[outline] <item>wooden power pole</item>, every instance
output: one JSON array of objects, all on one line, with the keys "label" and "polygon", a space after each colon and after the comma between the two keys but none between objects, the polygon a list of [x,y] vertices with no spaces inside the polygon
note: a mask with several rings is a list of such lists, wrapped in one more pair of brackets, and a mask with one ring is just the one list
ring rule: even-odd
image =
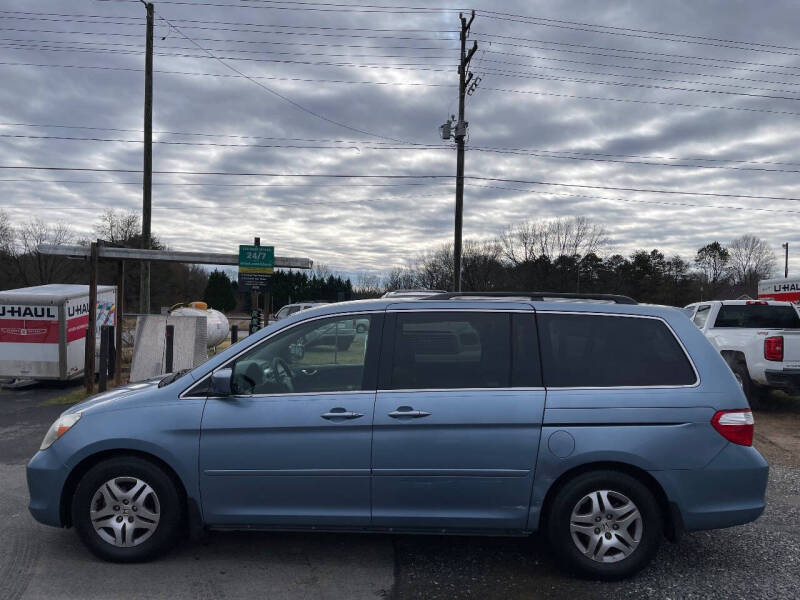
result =
[{"label": "wooden power pole", "polygon": [[[151,249],[151,203],[152,181],[152,116],[153,94],[153,46],[154,24],[154,7],[153,3],[142,2],[146,6],[147,16],[145,73],[144,126],[143,188],[142,240],[141,245],[143,249]],[[146,314],[150,312],[150,263],[143,260],[140,264],[140,312]]]},{"label": "wooden power pole", "polygon": [[455,210],[454,245],[454,291],[461,291],[461,269],[463,208],[465,141],[468,124],[465,120],[465,99],[467,88],[474,74],[466,72],[468,65],[472,57],[477,50],[477,41],[467,53],[466,49],[466,40],[471,24],[475,17],[474,9],[468,21],[460,12],[459,18],[461,22],[460,46],[459,83],[459,100],[458,121],[456,122],[454,136],[457,148],[456,204]]}]

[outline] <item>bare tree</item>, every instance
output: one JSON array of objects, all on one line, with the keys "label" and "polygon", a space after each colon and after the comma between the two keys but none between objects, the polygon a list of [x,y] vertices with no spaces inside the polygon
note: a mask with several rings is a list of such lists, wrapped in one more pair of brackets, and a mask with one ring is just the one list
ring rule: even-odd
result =
[{"label": "bare tree", "polygon": [[537,242],[540,236],[540,226],[537,222],[529,221],[524,221],[509,226],[499,234],[499,242],[502,249],[503,257],[514,265],[534,260],[536,256]]},{"label": "bare tree", "polygon": [[413,289],[419,285],[416,272],[412,269],[407,267],[395,268],[391,269],[385,278],[383,286],[385,290],[409,289]]},{"label": "bare tree", "polygon": [[608,240],[607,232],[602,225],[591,223],[587,217],[579,216],[545,221],[524,221],[508,227],[500,235],[499,240],[504,258],[515,265],[534,260],[539,255],[554,261],[561,256],[582,256],[598,253]]},{"label": "bare tree", "polygon": [[7,213],[4,210],[0,209],[0,254],[11,255],[14,242],[14,231]]},{"label": "bare tree", "polygon": [[61,257],[42,254],[39,250],[39,245],[61,245],[70,243],[74,238],[71,228],[66,223],[58,223],[50,224],[39,218],[28,221],[16,230],[16,243],[13,248],[13,255],[21,280],[27,285],[33,285],[67,281],[75,270],[71,262]]},{"label": "bare tree", "polygon": [[547,252],[543,253],[553,260],[560,256],[578,256],[593,253],[597,253],[599,249],[607,240],[607,234],[603,225],[591,224],[588,218],[583,216],[558,219],[548,222],[546,241]]},{"label": "bare tree", "polygon": [[117,211],[113,209],[107,209],[101,215],[95,225],[95,232],[98,238],[115,243],[122,244],[137,239],[141,234],[141,223],[139,214],[129,211]]},{"label": "bare tree", "polygon": [[447,290],[452,289],[454,279],[453,256],[452,244],[444,244],[435,250],[424,253],[417,258],[416,265],[414,269],[416,273],[416,280],[417,286],[427,289],[436,289]]},{"label": "bare tree", "polygon": [[735,283],[750,288],[754,288],[760,279],[768,278],[772,274],[776,261],[775,255],[767,242],[751,234],[746,234],[731,241],[729,250],[730,254],[730,268]]},{"label": "bare tree", "polygon": [[365,272],[361,272],[356,276],[353,290],[356,297],[361,298],[367,298],[378,297],[383,293],[384,289],[379,276],[375,274]]}]

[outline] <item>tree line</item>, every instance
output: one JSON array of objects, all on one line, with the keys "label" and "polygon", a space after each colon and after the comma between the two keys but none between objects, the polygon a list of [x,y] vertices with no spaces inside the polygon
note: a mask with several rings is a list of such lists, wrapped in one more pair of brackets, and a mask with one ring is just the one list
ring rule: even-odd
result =
[{"label": "tree line", "polygon": [[[526,221],[507,227],[496,238],[464,241],[462,255],[462,288],[467,291],[539,291],[625,294],[641,302],[682,306],[701,299],[735,298],[744,295],[756,298],[758,281],[771,276],[776,264],[776,258],[768,243],[751,234],[741,236],[724,245],[716,240],[698,249],[694,256],[668,255],[658,249],[639,249],[627,255],[614,252],[606,228],[581,217],[548,220]],[[391,289],[417,288],[452,290],[454,276],[452,245],[446,244],[422,253],[406,267],[392,269],[386,277],[364,274],[356,278],[355,293],[361,297],[374,296]]]},{"label": "tree line", "polygon": [[[778,260],[767,242],[749,233],[724,244],[715,240],[698,249],[692,257],[669,255],[657,249],[639,249],[627,255],[616,252],[604,227],[583,217],[546,220],[528,220],[509,226],[492,239],[466,240],[463,247],[462,288],[468,291],[540,291],[626,294],[639,301],[681,306],[697,300],[757,295],[757,281],[770,277]],[[354,283],[347,277],[317,266],[313,272],[277,271],[271,281],[272,306],[276,310],[287,303],[298,301],[336,301],[379,296],[387,290],[413,288],[452,290],[454,277],[452,246],[448,244],[426,250],[404,267],[392,269],[383,275],[360,274]],[[0,209],[0,290],[51,283],[87,283],[88,261],[40,254],[39,244],[88,244],[75,236],[69,225],[35,219],[15,226]],[[223,271],[210,274],[200,266],[175,263],[152,263],[151,305],[155,307],[203,298],[223,310],[250,311],[250,294],[239,290]],[[139,215],[108,210],[95,221],[94,236],[123,247],[141,247]],[[139,265],[130,262],[126,271],[125,299],[127,312],[134,312],[139,306]],[[99,282],[103,284],[116,284],[117,264],[100,262]],[[155,248],[166,247],[157,237],[152,241]]]}]

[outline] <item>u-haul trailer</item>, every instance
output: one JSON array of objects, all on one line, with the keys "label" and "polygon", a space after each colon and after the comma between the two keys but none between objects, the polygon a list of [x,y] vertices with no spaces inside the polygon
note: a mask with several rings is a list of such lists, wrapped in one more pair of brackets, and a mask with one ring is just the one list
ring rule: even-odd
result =
[{"label": "u-haul trailer", "polygon": [[[50,284],[0,292],[0,377],[43,380],[66,380],[80,377],[84,374],[86,330],[89,325],[89,285]],[[96,340],[100,339],[99,331],[102,325],[117,325],[116,286],[98,286],[97,299]],[[96,355],[95,366],[100,364]]]},{"label": "u-haul trailer", "polygon": [[759,282],[758,291],[758,295],[759,299],[769,299],[796,303],[800,302],[800,279],[796,278],[781,278],[775,279],[763,280]]}]

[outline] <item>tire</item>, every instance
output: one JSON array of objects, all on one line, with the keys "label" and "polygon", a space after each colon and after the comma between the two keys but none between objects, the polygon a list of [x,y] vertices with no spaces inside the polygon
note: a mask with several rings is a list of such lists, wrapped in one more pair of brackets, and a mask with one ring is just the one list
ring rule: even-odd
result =
[{"label": "tire", "polygon": [[[72,521],[80,538],[90,551],[103,560],[114,562],[138,562],[152,559],[169,549],[176,541],[183,528],[183,506],[176,484],[161,468],[141,458],[131,456],[107,459],[92,467],[80,480],[73,496],[71,509]],[[95,511],[94,517],[89,513]]]},{"label": "tire", "polygon": [[760,408],[763,404],[763,398],[766,394],[751,380],[746,363],[742,360],[738,360],[730,367],[743,391],[751,408]]},{"label": "tire", "polygon": [[[586,578],[606,580],[617,580],[631,576],[646,566],[656,554],[664,533],[664,523],[661,509],[652,492],[636,478],[621,472],[610,470],[599,470],[582,474],[567,482],[556,494],[545,517],[547,535],[553,548],[566,569]],[[603,512],[598,523],[596,512]],[[638,510],[638,519],[631,511]]]}]

